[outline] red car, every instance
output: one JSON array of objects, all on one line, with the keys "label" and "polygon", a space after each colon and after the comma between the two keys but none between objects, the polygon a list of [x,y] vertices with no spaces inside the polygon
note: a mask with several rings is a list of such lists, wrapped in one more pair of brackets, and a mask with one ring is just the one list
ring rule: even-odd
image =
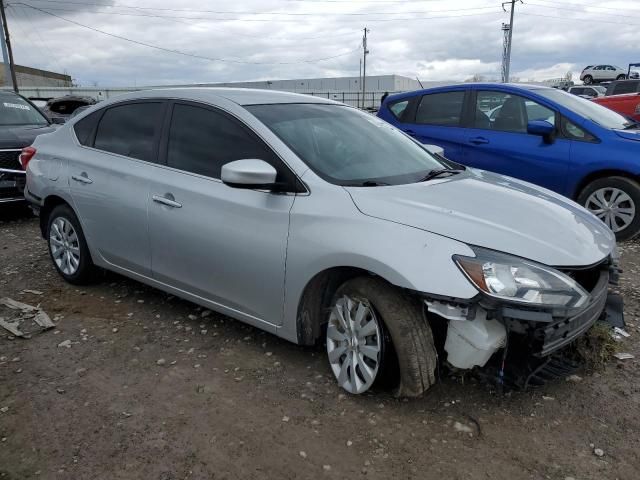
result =
[{"label": "red car", "polygon": [[594,98],[591,101],[595,102],[634,120],[640,122],[640,93],[629,93],[627,94],[613,95],[609,96]]}]

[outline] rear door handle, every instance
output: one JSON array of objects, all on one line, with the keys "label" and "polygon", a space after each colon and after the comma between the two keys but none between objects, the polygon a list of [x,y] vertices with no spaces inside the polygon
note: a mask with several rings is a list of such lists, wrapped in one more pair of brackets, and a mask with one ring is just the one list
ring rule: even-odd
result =
[{"label": "rear door handle", "polygon": [[75,181],[85,184],[90,184],[94,182],[87,176],[86,172],[82,172],[79,176],[73,174],[71,178]]},{"label": "rear door handle", "polygon": [[477,145],[484,144],[488,144],[489,142],[489,140],[487,138],[483,137],[474,137],[469,140],[470,143]]},{"label": "rear door handle", "polygon": [[[174,208],[181,208],[183,205],[177,202],[172,198],[168,198],[167,196],[153,195],[152,198],[154,202],[168,206]],[[173,197],[171,194],[167,194],[170,195]]]}]

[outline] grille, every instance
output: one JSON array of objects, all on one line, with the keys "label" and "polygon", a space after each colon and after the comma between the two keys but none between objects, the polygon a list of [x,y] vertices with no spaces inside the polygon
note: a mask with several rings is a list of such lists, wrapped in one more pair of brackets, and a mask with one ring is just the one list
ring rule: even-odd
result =
[{"label": "grille", "polygon": [[19,162],[18,158],[22,150],[11,150],[9,151],[0,151],[0,168],[10,169],[17,170],[23,170]]},{"label": "grille", "polygon": [[592,292],[598,281],[602,272],[608,270],[608,265],[606,261],[588,268],[580,269],[559,269],[564,273],[570,277],[584,288],[588,292]]}]

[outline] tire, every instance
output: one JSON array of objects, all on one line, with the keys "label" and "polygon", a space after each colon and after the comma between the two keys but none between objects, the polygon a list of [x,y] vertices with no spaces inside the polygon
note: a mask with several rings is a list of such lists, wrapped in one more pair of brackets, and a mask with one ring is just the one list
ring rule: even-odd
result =
[{"label": "tire", "polygon": [[585,85],[589,85],[593,83],[593,78],[591,75],[587,75],[583,78],[583,82]]},{"label": "tire", "polygon": [[81,227],[76,215],[70,207],[66,205],[59,205],[52,210],[47,220],[47,232],[46,236],[50,257],[54,266],[63,279],[74,285],[82,285],[90,283],[94,280],[96,271]]},{"label": "tire", "polygon": [[624,74],[621,74],[617,76],[616,80],[624,80],[628,77]]},{"label": "tire", "polygon": [[624,177],[605,177],[593,181],[584,188],[579,195],[577,201],[605,222],[614,232],[618,241],[631,239],[640,232],[640,185],[637,181]]},{"label": "tire", "polygon": [[[423,313],[421,302],[378,278],[368,277],[358,277],[344,283],[336,292],[333,298],[327,326],[327,351],[331,368],[340,386],[351,393],[362,394],[374,386],[392,388],[397,397],[418,397],[435,383],[435,373],[437,357],[431,329]],[[363,345],[370,350],[378,345],[377,364],[363,352]],[[354,321],[350,332],[341,322],[339,311],[344,317],[349,314]],[[373,380],[367,380],[362,368],[364,362],[371,372],[376,366]],[[369,324],[374,321],[378,329],[369,336],[363,337],[374,329]],[[366,309],[358,322],[357,315],[361,308]],[[354,358],[357,366],[353,368]]]}]

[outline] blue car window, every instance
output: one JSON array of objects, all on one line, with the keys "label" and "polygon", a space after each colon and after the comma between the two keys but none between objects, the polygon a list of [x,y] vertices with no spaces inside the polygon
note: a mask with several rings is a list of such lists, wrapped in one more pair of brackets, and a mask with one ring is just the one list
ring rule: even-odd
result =
[{"label": "blue car window", "polygon": [[400,120],[409,103],[409,100],[404,100],[396,102],[390,105],[389,104],[389,109],[396,118]]},{"label": "blue car window", "polygon": [[527,133],[527,122],[535,120],[545,120],[555,125],[555,115],[554,111],[536,102],[517,95],[509,94],[504,92],[486,91],[478,91],[476,99],[476,114],[474,118],[474,128],[478,128],[509,132]]},{"label": "blue car window", "polygon": [[458,126],[460,123],[464,99],[464,91],[449,92],[428,94],[423,96],[417,109],[415,122],[419,124],[424,124],[450,126]]}]

